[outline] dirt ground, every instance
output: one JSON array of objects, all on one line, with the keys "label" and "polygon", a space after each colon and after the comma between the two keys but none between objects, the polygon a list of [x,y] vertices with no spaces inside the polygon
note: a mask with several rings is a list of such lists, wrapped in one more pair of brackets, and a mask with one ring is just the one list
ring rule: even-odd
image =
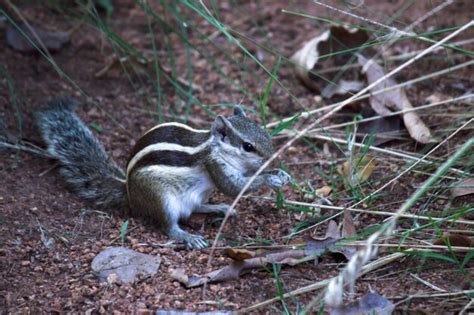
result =
[{"label": "dirt ground", "polygon": [[[183,268],[189,274],[201,274],[224,266],[231,261],[221,250],[217,250],[211,266],[207,266],[209,250],[190,251],[162,246],[169,241],[156,227],[140,218],[130,218],[119,211],[109,213],[98,211],[69,191],[60,177],[54,161],[22,151],[0,149],[0,169],[2,181],[0,188],[0,313],[59,313],[70,312],[129,313],[167,309],[195,311],[238,310],[279,295],[273,273],[267,270],[252,271],[237,280],[188,290],[169,276],[172,269]],[[53,4],[39,6],[26,1],[18,3],[18,8],[29,21],[51,30],[73,30],[69,44],[51,56],[67,76],[60,76],[42,55],[18,52],[7,46],[4,29],[0,35],[0,63],[4,68],[0,84],[0,119],[9,132],[8,141],[22,139],[43,147],[33,121],[33,112],[55,95],[74,95],[85,103],[77,112],[92,127],[114,160],[124,167],[131,148],[141,134],[156,123],[156,101],[155,88],[146,75],[133,74],[129,78],[120,67],[114,67],[101,76],[96,75],[108,62],[113,54],[111,46],[100,32],[83,21],[55,9]],[[361,22],[308,1],[223,1],[218,3],[221,21],[254,41],[288,57],[305,41],[321,32],[326,23],[292,14],[285,14],[282,9],[353,23]],[[448,262],[407,257],[359,279],[356,289],[358,296],[368,292],[369,287],[398,304],[398,311],[432,313],[457,312],[470,301],[464,296],[447,299],[405,299],[410,295],[433,291],[410,274],[416,273],[418,277],[449,292],[469,289],[469,280]],[[285,238],[300,221],[300,212],[277,208],[274,201],[245,197],[238,204],[238,217],[226,224],[219,246],[282,244],[290,242]],[[204,53],[212,56],[229,78],[239,82],[252,96],[263,94],[267,78],[262,69],[195,13],[185,10],[200,29],[188,32],[190,42]],[[90,264],[95,255],[110,246],[121,246],[120,229],[126,219],[130,221],[124,246],[146,253],[161,256],[162,264],[157,275],[130,285],[100,283],[91,271]],[[324,187],[332,180],[330,161],[345,156],[331,143],[326,148],[333,154],[330,158],[323,152],[324,141],[297,141],[281,158],[297,182],[309,181],[313,187]],[[204,104],[241,103],[258,111],[258,106],[234,84],[225,79],[202,54],[192,51],[193,82],[201,87],[193,95]],[[287,62],[283,62],[278,77],[291,96],[279,85],[274,86],[268,102],[271,111],[280,117],[315,108],[314,94],[295,79]],[[114,1],[114,10],[109,26],[138,50],[152,52],[151,37],[143,10],[131,1]],[[325,254],[318,264],[306,263],[281,268],[279,276],[285,292],[337,275],[345,261]],[[427,97],[434,94],[452,97],[473,86],[472,66],[463,70],[407,87],[407,93],[413,104],[425,104]],[[473,5],[467,1],[457,1],[418,26],[417,31],[461,26],[472,18]],[[369,205],[374,209],[393,212],[428,176],[419,173],[403,177],[381,198]],[[468,57],[447,52],[422,61],[397,76],[399,82],[414,78],[466,61]],[[407,3],[396,1],[362,1],[360,7],[344,4],[343,9],[384,22]],[[453,104],[444,117],[439,109],[424,112],[423,118],[432,129],[458,126],[455,114],[470,107]],[[401,29],[415,21],[441,2],[435,1],[416,1],[390,24]],[[185,105],[171,84],[162,80],[164,114],[183,114]],[[203,234],[209,241],[215,237],[221,221],[213,217],[193,219],[186,229]],[[186,52],[179,37],[170,34],[168,44],[174,47],[176,73],[187,79]],[[473,134],[468,131],[459,133],[434,155],[444,159]],[[396,173],[404,164],[399,160],[387,163],[373,173],[373,187],[379,187],[388,172]],[[426,152],[426,148],[405,136],[403,140],[390,142],[384,146],[413,153]],[[190,123],[193,127],[207,128],[213,119],[201,107],[193,105]],[[241,40],[270,70],[276,61],[276,57],[249,41]],[[438,215],[443,209],[444,200],[438,200],[427,207],[419,202],[410,212],[422,215]],[[393,55],[423,48],[428,44],[418,41],[403,41],[391,48]],[[320,291],[316,291],[286,300],[291,310],[309,303]],[[383,218],[364,214],[357,218],[357,229],[380,223]],[[302,193],[289,186],[283,190],[286,199],[304,201]],[[156,38],[158,52],[165,61],[168,53],[160,30]],[[347,193],[342,186],[337,198],[330,198],[334,205],[347,206]],[[280,302],[254,312],[269,313],[284,312]],[[328,125],[343,119],[348,112],[339,114],[323,123]],[[232,202],[230,198],[218,194],[212,198],[212,202]],[[212,36],[215,46],[210,46],[200,39],[201,34]],[[55,243],[49,250],[43,243],[42,232]],[[261,190],[251,196],[276,196],[268,190]],[[217,113],[228,114],[229,108],[212,107]],[[324,234],[325,224],[312,231],[315,235]],[[455,39],[472,38],[472,29]],[[415,222],[406,219],[400,227],[411,227]],[[277,148],[285,142],[284,137],[274,141]],[[464,198],[459,204],[472,203],[472,199]],[[328,216],[334,212],[323,210],[320,215]],[[164,10],[156,0],[157,13]],[[370,193],[372,187],[365,187],[365,193]]]}]

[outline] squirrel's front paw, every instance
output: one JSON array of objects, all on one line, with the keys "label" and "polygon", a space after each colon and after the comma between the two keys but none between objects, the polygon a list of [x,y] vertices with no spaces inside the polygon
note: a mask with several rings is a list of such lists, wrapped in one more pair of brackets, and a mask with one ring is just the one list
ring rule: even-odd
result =
[{"label": "squirrel's front paw", "polygon": [[291,179],[290,175],[284,171],[280,169],[275,169],[268,173],[266,181],[267,185],[273,189],[278,189],[282,187],[288,183]]}]

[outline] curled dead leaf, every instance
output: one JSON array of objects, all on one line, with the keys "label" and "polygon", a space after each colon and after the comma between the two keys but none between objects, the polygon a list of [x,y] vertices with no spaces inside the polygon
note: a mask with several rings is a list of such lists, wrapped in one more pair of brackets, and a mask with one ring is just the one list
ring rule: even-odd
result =
[{"label": "curled dead leaf", "polygon": [[450,192],[452,197],[455,198],[461,196],[472,194],[474,194],[474,178],[468,178],[456,184],[455,187],[451,188]]},{"label": "curled dead leaf", "polygon": [[[377,91],[393,87],[397,84],[392,78],[388,78],[372,87],[370,90],[373,94],[370,98],[370,102],[371,106],[379,115],[384,116],[390,115],[394,111],[398,111],[409,110],[413,108],[404,90],[400,88],[391,89],[383,92],[377,92]],[[404,124],[412,138],[421,143],[432,143],[437,141],[432,135],[430,130],[421,119],[416,112],[412,111],[402,114]],[[368,83],[369,85],[377,81],[385,75],[383,68],[377,63],[358,54],[358,61],[362,66],[362,72],[366,74]]]},{"label": "curled dead leaf", "polygon": [[[317,78],[312,72],[317,64],[321,56],[326,56],[335,52],[357,47],[365,43],[369,38],[368,34],[364,31],[359,29],[350,28],[343,26],[334,26],[324,32],[303,44],[302,48],[295,52],[290,59],[295,65],[294,71],[296,76],[310,89],[318,91],[320,90],[319,84],[316,82]],[[334,94],[336,90],[340,93],[346,88],[353,90],[359,88],[358,84],[353,82],[348,85],[346,80],[345,86],[339,86],[333,84],[334,88],[330,88],[324,94]]]}]

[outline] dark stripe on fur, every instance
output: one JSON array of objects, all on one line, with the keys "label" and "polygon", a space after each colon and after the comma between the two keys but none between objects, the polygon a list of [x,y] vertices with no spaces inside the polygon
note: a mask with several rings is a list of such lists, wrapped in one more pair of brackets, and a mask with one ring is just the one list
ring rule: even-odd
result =
[{"label": "dark stripe on fur", "polygon": [[195,154],[191,154],[184,152],[170,150],[154,151],[147,154],[137,161],[136,163],[130,171],[131,173],[135,170],[141,169],[143,167],[155,165],[162,166],[187,167],[192,167],[196,166],[200,163],[202,163],[204,157],[209,154],[208,149],[205,149]]},{"label": "dark stripe on fur", "polygon": [[140,151],[146,147],[153,144],[164,142],[168,143],[172,143],[184,146],[192,147],[196,147],[208,140],[210,136],[210,132],[194,132],[190,130],[177,126],[163,126],[155,129],[147,133],[140,138],[135,145],[129,157],[129,161]]}]

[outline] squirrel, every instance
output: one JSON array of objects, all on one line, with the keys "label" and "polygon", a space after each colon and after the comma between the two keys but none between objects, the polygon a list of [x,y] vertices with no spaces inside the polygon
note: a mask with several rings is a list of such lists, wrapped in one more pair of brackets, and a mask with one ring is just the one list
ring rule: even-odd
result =
[{"label": "squirrel", "polygon": [[[274,152],[269,134],[257,124],[249,119],[241,107],[236,106],[232,117],[216,116],[210,130],[199,130],[180,123],[172,122],[160,124],[150,129],[138,140],[133,148],[125,170],[121,169],[107,154],[103,146],[88,127],[79,118],[74,111],[80,102],[70,97],[60,97],[49,102],[45,109],[36,113],[36,121],[43,139],[51,156],[59,160],[61,174],[69,185],[80,197],[93,202],[97,207],[129,209],[132,215],[149,217],[159,224],[161,230],[171,238],[182,241],[191,249],[199,249],[207,247],[207,243],[202,236],[188,233],[179,227],[178,220],[187,218],[193,213],[208,213],[235,214],[235,210],[226,204],[210,204],[206,203],[210,195],[216,188],[228,196],[236,196],[252,176]],[[255,178],[248,190],[255,190],[262,186],[278,189],[290,181],[290,176],[281,169],[264,172]]]}]

